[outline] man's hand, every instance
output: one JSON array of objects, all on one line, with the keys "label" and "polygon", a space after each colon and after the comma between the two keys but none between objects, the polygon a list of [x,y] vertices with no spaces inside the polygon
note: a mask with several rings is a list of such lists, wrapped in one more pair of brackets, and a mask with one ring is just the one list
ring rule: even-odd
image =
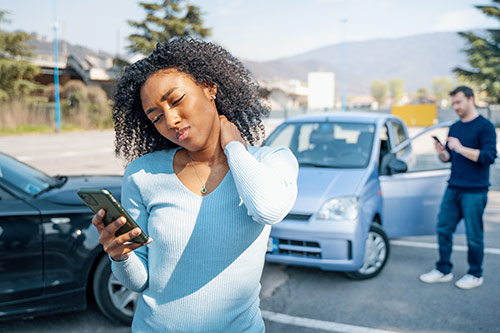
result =
[{"label": "man's hand", "polygon": [[240,133],[239,129],[223,115],[219,115],[220,123],[220,136],[221,146],[223,150],[228,143],[232,141],[237,141],[242,143],[246,148],[246,144]]},{"label": "man's hand", "polygon": [[452,137],[448,137],[447,143],[448,141],[448,147],[452,150],[458,153],[462,150],[463,146],[459,140],[458,138]]},{"label": "man's hand", "polygon": [[470,160],[474,162],[477,162],[479,157],[480,151],[479,149],[475,149],[463,146],[459,140],[458,138],[452,137],[448,137],[448,147],[452,150],[460,154]]},{"label": "man's hand", "polygon": [[450,156],[444,145],[438,142],[434,142],[434,146],[439,158],[442,162],[447,162],[450,160]]},{"label": "man's hand", "polygon": [[434,142],[434,145],[435,149],[437,152],[439,154],[446,150],[445,145],[444,147],[441,143],[437,142]]}]

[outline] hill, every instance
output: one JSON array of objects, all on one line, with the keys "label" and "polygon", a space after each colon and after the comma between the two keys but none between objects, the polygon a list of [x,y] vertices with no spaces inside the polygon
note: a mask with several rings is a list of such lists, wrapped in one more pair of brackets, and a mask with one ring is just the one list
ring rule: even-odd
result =
[{"label": "hill", "polygon": [[[348,95],[370,94],[370,87],[373,81],[377,79],[387,81],[392,78],[400,78],[404,80],[404,87],[406,92],[413,92],[423,87],[431,91],[433,77],[448,76],[454,79],[454,75],[451,70],[458,65],[464,65],[467,56],[461,51],[465,45],[463,39],[453,32],[439,32],[392,39],[381,39],[359,42],[350,42],[345,44],[346,60],[346,83]],[[340,92],[342,44],[334,44],[293,56],[265,62],[243,61],[258,79],[274,78],[297,79],[307,82],[307,73],[311,71],[332,71],[336,73],[336,91]]]}]

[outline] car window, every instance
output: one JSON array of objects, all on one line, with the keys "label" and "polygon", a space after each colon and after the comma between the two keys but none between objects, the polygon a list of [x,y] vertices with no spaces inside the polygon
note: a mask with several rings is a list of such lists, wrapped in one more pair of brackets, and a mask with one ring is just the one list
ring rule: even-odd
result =
[{"label": "car window", "polygon": [[380,131],[380,135],[379,139],[383,142],[384,142],[385,150],[386,148],[389,152],[391,149],[391,144],[389,140],[389,138],[387,124],[383,126],[382,126]]},{"label": "car window", "polygon": [[388,128],[386,123],[385,125],[380,128],[380,132],[379,137],[380,142],[379,161],[379,165],[380,167],[383,158],[386,154],[390,152],[391,148],[391,145],[388,134]]},{"label": "car window", "polygon": [[310,147],[310,137],[313,130],[318,129],[316,128],[318,127],[311,124],[309,125],[305,125],[298,127],[297,126],[298,134],[298,146],[296,151],[298,152],[302,152],[307,151]]},{"label": "car window", "polygon": [[[395,143],[395,146],[399,145],[407,139],[408,139],[407,135],[402,124],[398,122],[394,121],[391,122],[392,132],[394,137],[393,139]],[[409,145],[408,147],[402,150],[400,154],[403,154],[407,152],[409,148]]]},{"label": "car window", "polygon": [[[450,168],[450,163],[444,163],[440,161],[434,147],[434,140],[431,136],[436,136],[444,144],[446,141],[448,133],[448,128],[446,127],[432,129],[420,136],[413,139],[411,144],[413,148],[412,153],[414,156],[414,162],[409,165],[408,172],[412,172],[436,170]],[[414,136],[422,129],[417,129],[409,128],[411,138]]]},{"label": "car window", "polygon": [[277,128],[271,135],[266,142],[266,146],[276,147],[285,146],[291,149],[298,159],[299,165],[317,167],[346,168],[361,168],[366,167],[369,161],[372,148],[375,129],[374,124],[365,123],[343,122],[308,122],[306,123],[286,123]]},{"label": "car window", "polygon": [[398,145],[407,139],[407,137],[403,127],[400,123],[396,122],[392,121],[394,122],[391,122],[393,130],[394,136],[395,134],[394,140],[395,138],[396,145]]},{"label": "car window", "polygon": [[9,193],[5,191],[1,188],[0,189],[0,201],[11,200],[11,199],[15,199],[15,197],[14,197]]},{"label": "car window", "polygon": [[284,128],[280,135],[276,139],[276,145],[279,146],[284,146],[288,147],[292,145],[291,144],[294,132],[294,128],[292,127],[287,127],[285,128]]},{"label": "car window", "polygon": [[7,185],[20,190],[29,194],[34,195],[44,190],[57,183],[57,180],[34,168],[7,155],[0,153],[0,179]]}]

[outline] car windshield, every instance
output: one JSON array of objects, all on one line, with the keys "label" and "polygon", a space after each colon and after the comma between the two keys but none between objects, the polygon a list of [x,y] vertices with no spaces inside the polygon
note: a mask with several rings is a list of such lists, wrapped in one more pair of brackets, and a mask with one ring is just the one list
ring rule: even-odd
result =
[{"label": "car windshield", "polygon": [[56,186],[59,182],[58,178],[51,177],[44,173],[16,159],[4,154],[0,153],[0,179],[9,185],[22,191],[35,196],[40,193],[52,187]]},{"label": "car windshield", "polygon": [[305,167],[350,168],[363,168],[367,166],[369,162],[371,153],[375,129],[374,124],[366,123],[344,122],[307,122],[301,123],[291,122],[280,125],[270,136],[265,144],[266,146],[277,147],[284,146],[290,148],[297,158],[300,166]]}]

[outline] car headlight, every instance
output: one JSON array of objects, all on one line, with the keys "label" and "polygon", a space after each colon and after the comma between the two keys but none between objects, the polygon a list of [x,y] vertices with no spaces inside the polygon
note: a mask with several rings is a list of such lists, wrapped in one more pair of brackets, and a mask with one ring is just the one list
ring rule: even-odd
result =
[{"label": "car headlight", "polygon": [[323,203],[317,215],[317,219],[334,220],[353,220],[357,218],[358,214],[358,198],[354,196],[347,197],[339,197],[330,199]]}]

